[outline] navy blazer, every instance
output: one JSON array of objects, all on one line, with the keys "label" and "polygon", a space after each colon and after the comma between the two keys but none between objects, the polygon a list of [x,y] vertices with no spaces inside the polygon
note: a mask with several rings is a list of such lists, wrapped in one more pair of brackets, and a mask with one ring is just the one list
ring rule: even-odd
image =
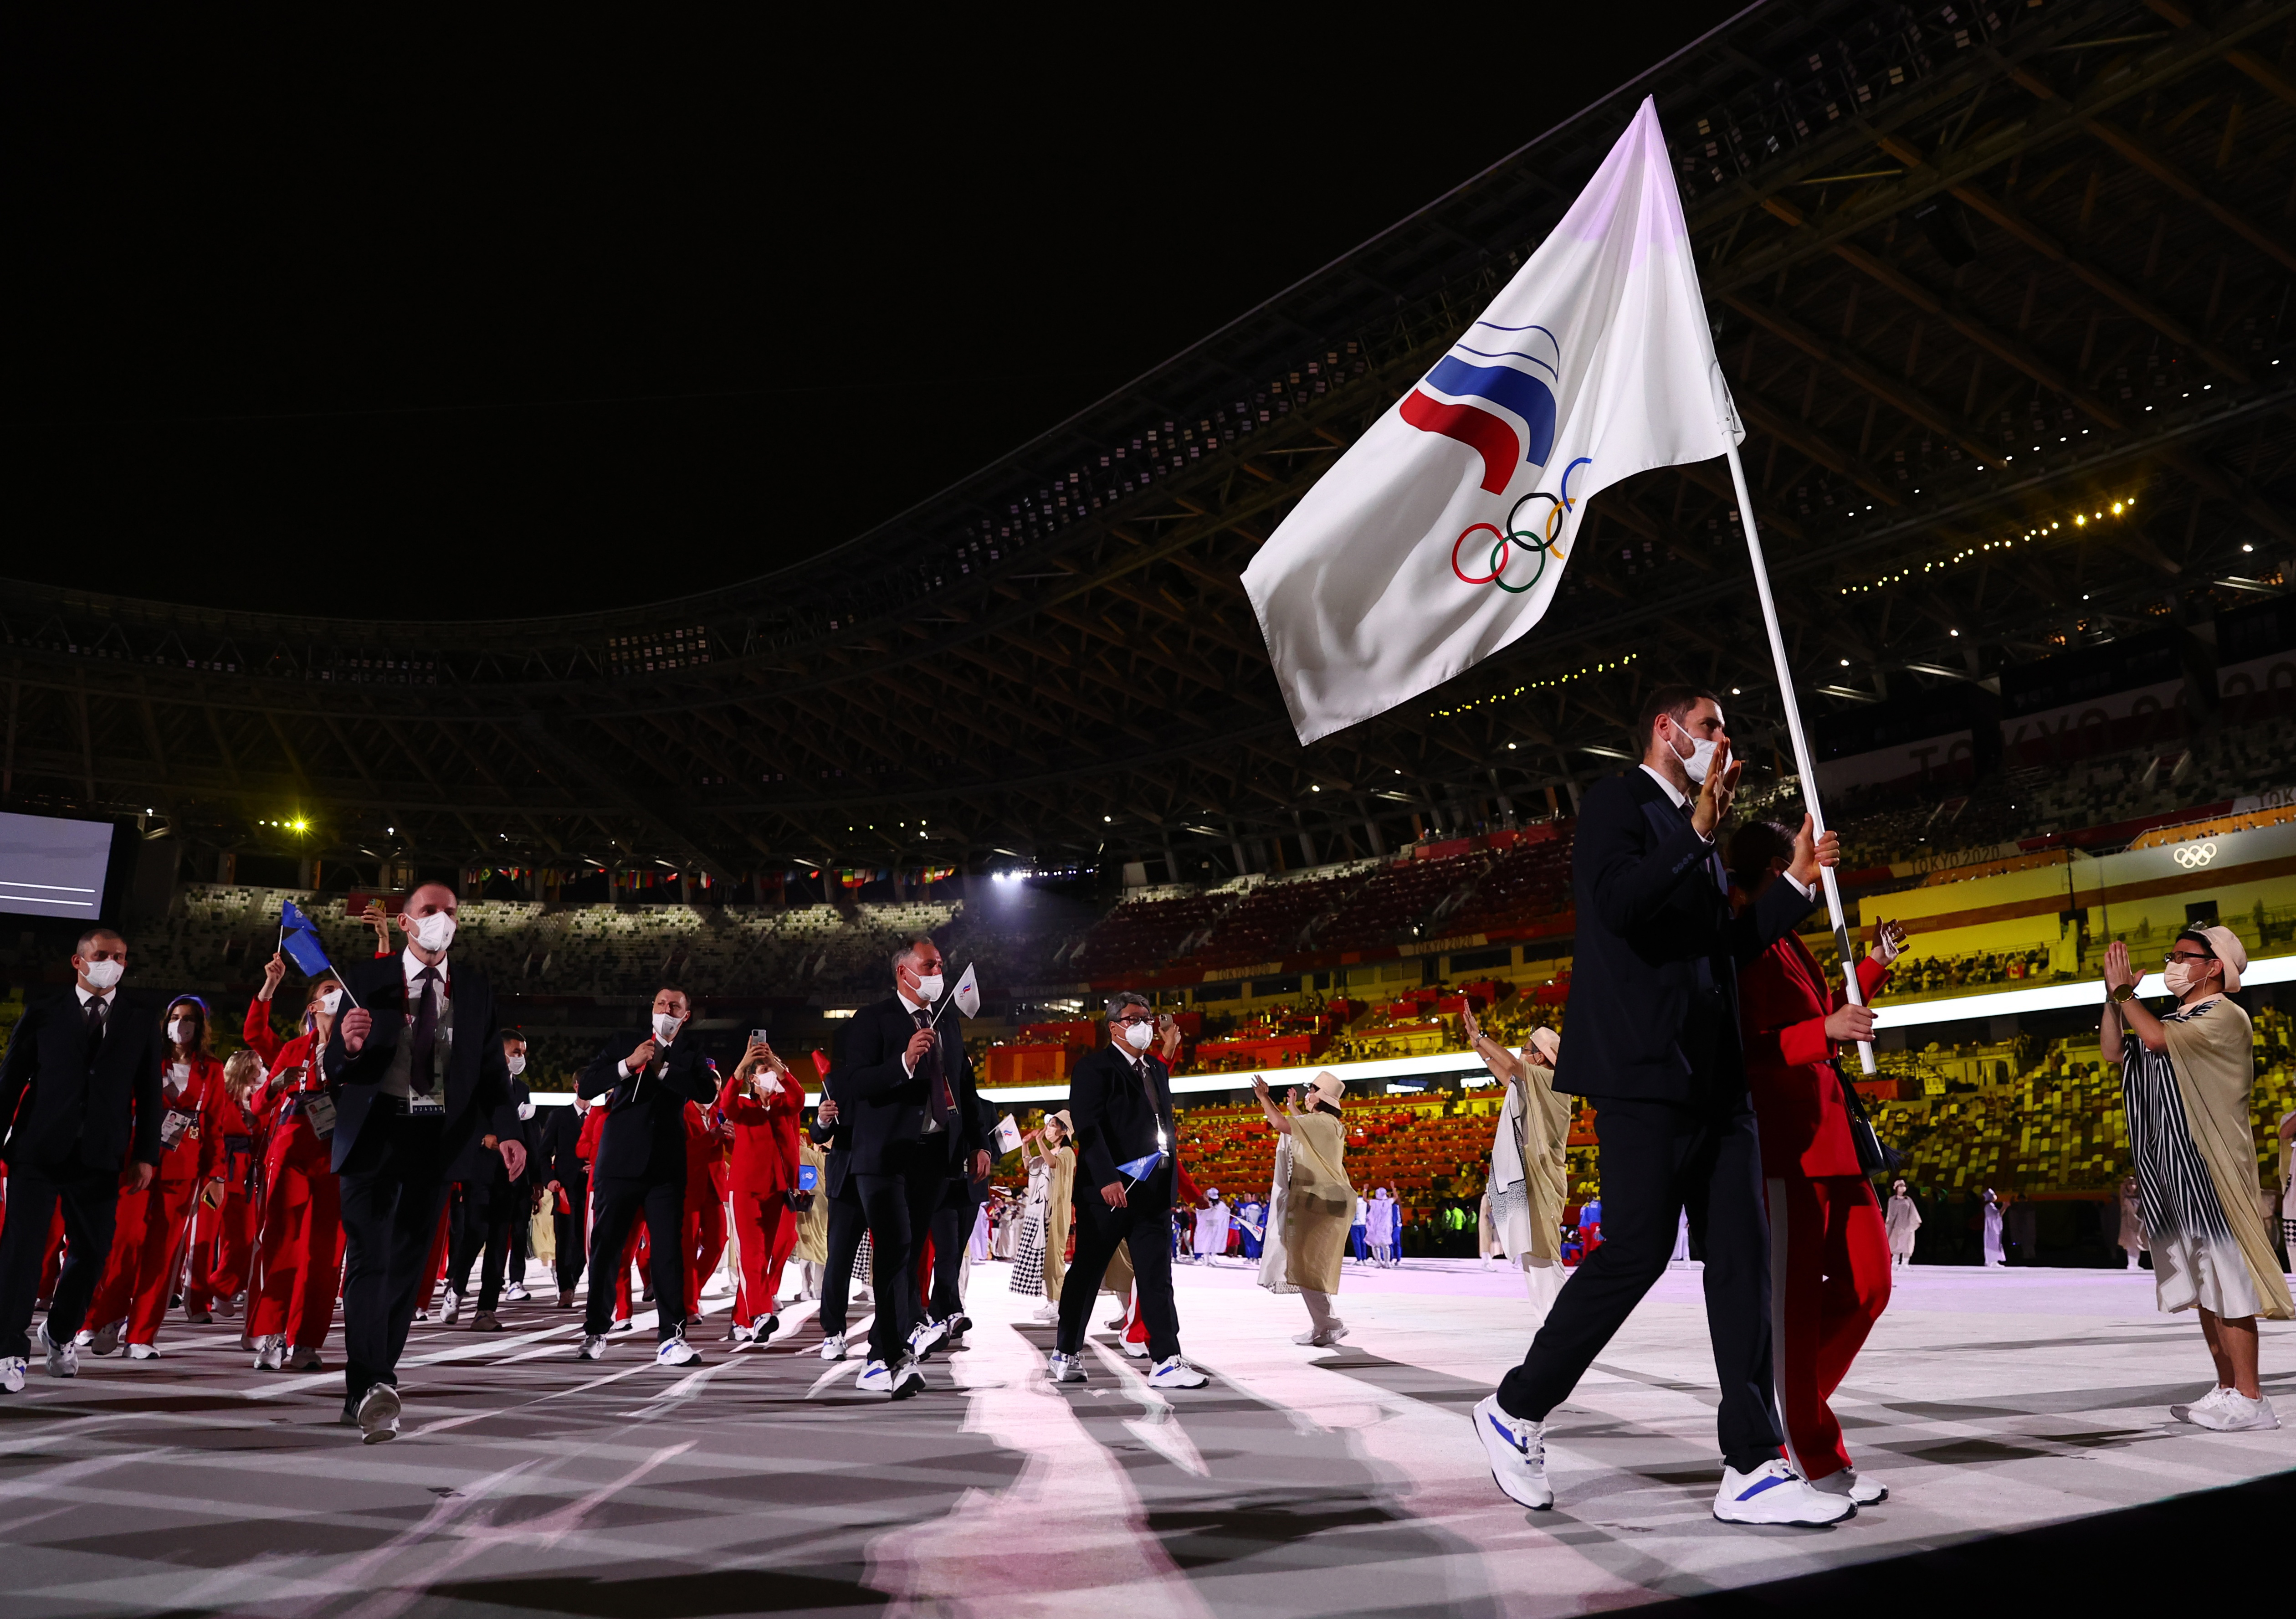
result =
[{"label": "navy blazer", "polygon": [[686,1166],[685,1105],[690,1100],[709,1107],[720,1088],[689,1022],[664,1053],[660,1048],[642,1076],[623,1079],[618,1068],[642,1042],[654,1038],[650,1028],[609,1040],[578,1078],[578,1093],[586,1097],[603,1097],[607,1113],[592,1171],[600,1179],[639,1179],[685,1183]]},{"label": "navy blazer", "polygon": [[[402,952],[394,952],[340,970],[354,1002],[373,1014],[373,1025],[362,1049],[354,1056],[343,1048],[343,1017],[338,1016],[323,1059],[323,1072],[338,1115],[332,1138],[332,1165],[340,1174],[368,1120],[398,1043],[409,1029]],[[441,1144],[442,1163],[454,1164],[472,1142],[494,1126],[508,1092],[509,1079],[492,988],[482,972],[449,962],[448,974],[455,1035],[444,1074],[445,1134]]]},{"label": "navy blazer", "polygon": [[86,1014],[73,988],[30,1006],[18,1023],[0,1067],[0,1157],[14,1166],[118,1171],[130,1160],[158,1165],[161,1155],[161,1072],[168,1047],[160,1024],[160,1005],[119,990],[112,996],[102,1041],[92,1068],[88,1061]]},{"label": "navy blazer", "polygon": [[[1745,1078],[1736,990],[1736,967],[1757,957],[1808,912],[1813,904],[1789,881],[1773,883],[1755,905],[1734,915],[1722,859],[1647,772],[1637,768],[1596,784],[1583,798],[1573,853],[1573,887],[1577,915],[1572,982],[1565,1011],[1567,1031],[1554,1080],[1556,1092],[1601,1098],[1679,1101],[1745,1095]],[[1696,995],[1711,996],[1708,1072],[1693,1072],[1699,1054],[1685,1050],[1683,1038]]]},{"label": "navy blazer", "polygon": [[569,1104],[539,1110],[542,1126],[537,1148],[538,1168],[534,1177],[543,1184],[554,1179],[566,1187],[581,1182],[587,1174],[587,1167],[576,1153],[584,1121],[583,1110]]},{"label": "navy blazer", "polygon": [[[830,1087],[851,1128],[851,1172],[866,1174],[898,1172],[903,1166],[893,1156],[923,1137],[929,1113],[926,1080],[908,1072],[902,1059],[915,1026],[910,1007],[897,996],[859,1009],[849,1023],[832,1067]],[[949,1081],[955,1115],[947,1131],[952,1173],[957,1172],[957,1161],[984,1148],[972,1062],[964,1046],[956,1013],[944,1014],[938,1030],[942,1067]]]},{"label": "navy blazer", "polygon": [[1128,1203],[1159,1193],[1168,1208],[1177,1182],[1173,1172],[1177,1138],[1168,1067],[1152,1051],[1142,1058],[1152,1085],[1144,1086],[1128,1061],[1105,1043],[1083,1057],[1070,1076],[1068,1108],[1074,1122],[1079,1167],[1075,1182],[1075,1199],[1097,1201],[1098,1188],[1127,1179],[1118,1166],[1159,1150],[1160,1131],[1164,1161],[1128,1194]]}]

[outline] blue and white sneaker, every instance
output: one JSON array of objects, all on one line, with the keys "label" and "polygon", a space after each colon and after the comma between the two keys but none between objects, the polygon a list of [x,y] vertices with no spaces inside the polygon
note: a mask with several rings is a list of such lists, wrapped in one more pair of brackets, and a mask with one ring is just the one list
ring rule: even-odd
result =
[{"label": "blue and white sneaker", "polygon": [[1047,1374],[1049,1380],[1057,1384],[1081,1384],[1086,1382],[1086,1376],[1078,1356],[1056,1352],[1048,1357]]},{"label": "blue and white sneaker", "polygon": [[701,1357],[686,1341],[682,1331],[659,1343],[657,1352],[657,1366],[667,1368],[685,1366],[699,1360]]},{"label": "blue and white sneaker", "polygon": [[884,1360],[873,1359],[866,1363],[859,1376],[857,1385],[860,1392],[890,1394],[893,1392],[895,1385],[892,1368]]},{"label": "blue and white sneaker", "polygon": [[1500,1408],[1496,1393],[1485,1397],[1472,1410],[1472,1418],[1496,1483],[1508,1497],[1529,1509],[1541,1510],[1552,1508],[1554,1495],[1546,1476],[1543,1439],[1544,1422],[1512,1417]]},{"label": "blue and white sneaker", "polygon": [[928,1319],[919,1321],[906,1339],[909,1359],[921,1361],[928,1358],[932,1351],[948,1336],[950,1325],[948,1321]]},{"label": "blue and white sneaker", "polygon": [[1186,1362],[1181,1356],[1176,1354],[1159,1360],[1145,1378],[1152,1388],[1160,1389],[1204,1387],[1210,1383],[1207,1376]]},{"label": "blue and white sneaker", "polygon": [[1712,1516],[1726,1523],[1822,1527],[1854,1516],[1857,1504],[1847,1494],[1836,1494],[1814,1488],[1782,1459],[1773,1459],[1751,1473],[1741,1473],[1725,1465],[1723,1481],[1714,1502]]}]

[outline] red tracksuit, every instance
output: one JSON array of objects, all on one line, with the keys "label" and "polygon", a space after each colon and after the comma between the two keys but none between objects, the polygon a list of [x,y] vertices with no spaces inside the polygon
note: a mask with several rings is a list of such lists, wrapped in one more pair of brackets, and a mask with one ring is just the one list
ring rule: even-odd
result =
[{"label": "red tracksuit", "polygon": [[[1859,1165],[1824,1021],[1841,1001],[1797,935],[1788,933],[1739,974],[1739,993],[1749,1081],[1758,1120],[1772,1242],[1774,1383],[1790,1459],[1806,1478],[1823,1478],[1850,1465],[1840,1426],[1827,1404],[1889,1300],[1891,1268],[1882,1218],[1870,1183]],[[1860,982],[1869,1003],[1889,970],[1871,957],[1859,963]]]},{"label": "red tracksuit", "polygon": [[149,1188],[134,1191],[132,1173],[124,1177],[117,1207],[115,1233],[104,1275],[91,1301],[86,1320],[103,1325],[124,1321],[127,1344],[153,1344],[178,1273],[192,1204],[200,1185],[212,1175],[228,1104],[219,1062],[198,1056],[183,1067],[181,1089],[175,1089],[176,1064],[168,1064],[162,1102],[168,1114],[179,1115],[181,1134],[164,1153]]},{"label": "red tracksuit", "polygon": [[212,1207],[195,1203],[193,1218],[193,1247],[185,1300],[186,1314],[195,1319],[209,1316],[217,1303],[226,1304],[251,1284],[259,1204],[256,1193],[264,1148],[259,1103],[252,1111],[230,1100],[226,1092],[219,1103],[220,1135],[216,1143],[212,1174],[221,1178],[225,1187],[223,1203]]},{"label": "red tracksuit", "polygon": [[270,1129],[265,1155],[258,1243],[259,1286],[251,1298],[247,1331],[257,1338],[280,1335],[292,1349],[315,1351],[323,1346],[332,1326],[340,1284],[344,1245],[338,1182],[331,1163],[331,1144],[316,1135],[304,1112],[308,1097],[324,1091],[317,1074],[314,1034],[306,1032],[279,1047],[268,1026],[266,1002],[250,1004],[246,1035],[250,1046],[262,1050],[258,1033],[276,1048],[265,1093]]},{"label": "red tracksuit", "polygon": [[736,1326],[750,1327],[778,1313],[778,1292],[785,1262],[795,1244],[797,1219],[788,1202],[797,1184],[802,1092],[793,1081],[783,1081],[782,1089],[760,1098],[750,1087],[730,1081],[719,1099],[718,1111],[733,1128],[730,1199],[741,1275],[734,1316]]}]

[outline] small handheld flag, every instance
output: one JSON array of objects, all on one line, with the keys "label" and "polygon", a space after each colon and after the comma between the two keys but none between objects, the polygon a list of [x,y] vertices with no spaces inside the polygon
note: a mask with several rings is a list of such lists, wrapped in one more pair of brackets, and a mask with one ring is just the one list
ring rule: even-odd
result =
[{"label": "small handheld flag", "polygon": [[1135,1185],[1144,1179],[1157,1168],[1165,1155],[1161,1149],[1118,1165],[1119,1172],[1126,1174]]},{"label": "small handheld flag", "polygon": [[[332,974],[340,984],[342,976],[333,970],[314,922],[291,901],[283,901],[280,949],[308,978]],[[355,1008],[359,1004],[344,983],[343,991]]]},{"label": "small handheld flag", "polygon": [[1014,1119],[1009,1114],[1001,1116],[996,1128],[996,1138],[1001,1154],[1008,1154],[1019,1150],[1021,1144],[1021,1136]]},{"label": "small handheld flag", "polygon": [[948,1007],[953,1003],[965,1018],[972,1018],[977,1015],[980,1005],[980,994],[973,966],[970,963],[950,994],[944,998],[934,1011],[933,1021],[936,1025]]}]

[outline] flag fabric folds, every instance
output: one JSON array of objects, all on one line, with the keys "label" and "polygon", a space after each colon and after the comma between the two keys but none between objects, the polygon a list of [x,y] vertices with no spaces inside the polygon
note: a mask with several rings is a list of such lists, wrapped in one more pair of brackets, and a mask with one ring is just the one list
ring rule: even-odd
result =
[{"label": "flag fabric folds", "polygon": [[1445,355],[1326,472],[1275,531],[1242,575],[1297,733],[1305,744],[1382,712],[1459,674],[1529,631],[1554,601],[1593,495],[1636,472],[1718,456],[1743,436],[1718,366],[1679,198],[1652,101],[1646,99],[1595,175],[1544,242]]},{"label": "flag fabric folds", "polygon": [[1144,1179],[1155,1170],[1166,1155],[1160,1149],[1136,1159],[1118,1164],[1119,1171],[1135,1182]]},{"label": "flag fabric folds", "polygon": [[291,901],[283,901],[281,949],[306,976],[315,976],[333,971],[316,926],[309,917]]},{"label": "flag fabric folds", "polygon": [[980,1009],[980,998],[973,965],[969,964],[954,988],[953,997],[961,1014],[968,1019],[976,1016]]}]

